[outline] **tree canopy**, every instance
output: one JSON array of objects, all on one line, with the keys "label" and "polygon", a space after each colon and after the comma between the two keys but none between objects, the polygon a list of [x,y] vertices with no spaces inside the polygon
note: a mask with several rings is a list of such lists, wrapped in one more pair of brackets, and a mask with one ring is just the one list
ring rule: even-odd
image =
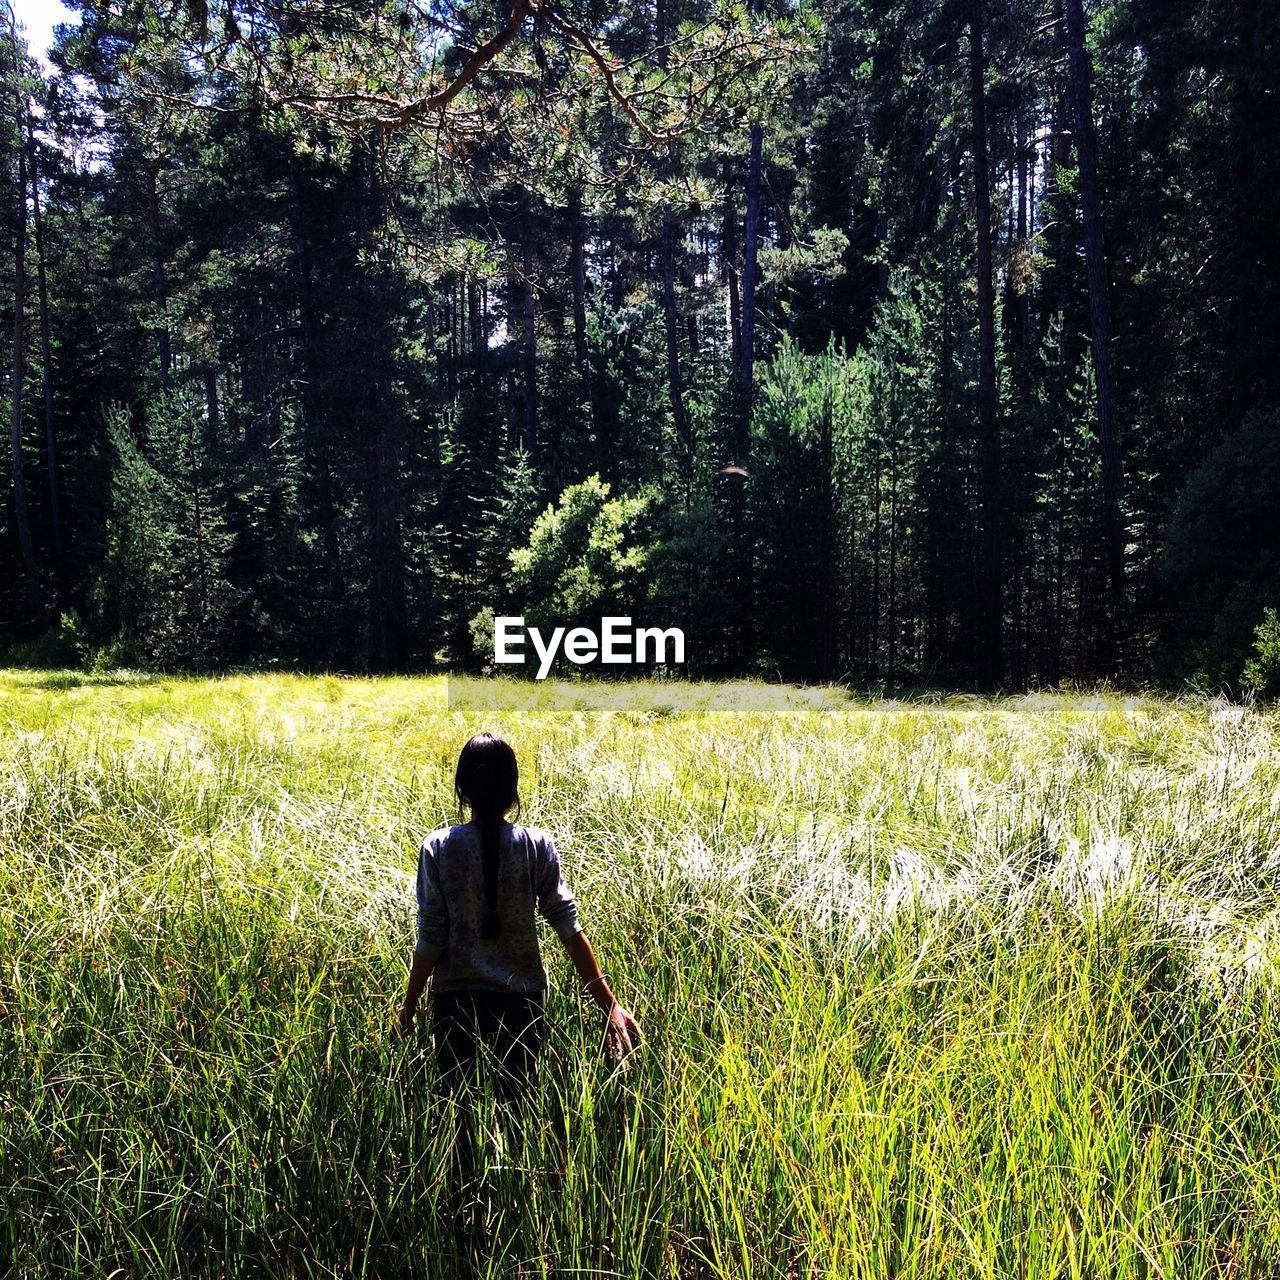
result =
[{"label": "tree canopy", "polygon": [[0,536],[0,643],[15,658],[206,668],[245,663],[385,671],[476,664],[484,617],[516,600],[534,616],[634,602],[645,623],[686,626],[694,671],[1018,688],[1063,680],[1187,678],[1237,686],[1279,584],[1269,556],[1280,385],[1273,225],[1280,214],[1280,109],[1269,85],[1279,23],[1273,5],[1052,0],[755,0],[505,0],[497,5],[329,0],[89,0],[40,71],[10,14],[3,41],[2,174],[9,481]]}]

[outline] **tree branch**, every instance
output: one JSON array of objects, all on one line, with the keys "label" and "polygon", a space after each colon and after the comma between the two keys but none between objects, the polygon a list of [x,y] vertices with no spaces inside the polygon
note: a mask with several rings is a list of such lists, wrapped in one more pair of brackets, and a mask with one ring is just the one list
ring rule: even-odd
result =
[{"label": "tree branch", "polygon": [[610,96],[617,102],[629,120],[651,145],[666,145],[678,140],[682,135],[679,131],[660,132],[654,129],[641,117],[631,97],[622,90],[617,80],[616,69],[600,50],[587,32],[549,7],[542,13],[547,21],[574,42],[599,70],[603,76]]},{"label": "tree branch", "polygon": [[378,118],[378,123],[387,128],[396,128],[411,124],[425,115],[448,106],[475,78],[484,67],[494,60],[519,32],[527,16],[536,10],[535,0],[512,0],[509,17],[505,26],[491,38],[477,47],[453,81],[437,92],[404,104],[392,114]]}]

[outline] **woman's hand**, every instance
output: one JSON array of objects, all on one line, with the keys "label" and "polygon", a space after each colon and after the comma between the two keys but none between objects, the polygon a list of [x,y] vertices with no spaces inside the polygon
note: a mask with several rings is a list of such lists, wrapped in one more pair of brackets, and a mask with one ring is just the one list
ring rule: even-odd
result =
[{"label": "woman's hand", "polygon": [[616,1000],[608,983],[601,971],[597,960],[584,932],[580,929],[561,940],[582,980],[589,995],[606,1014],[607,1018],[604,1035],[604,1048],[614,1058],[621,1061],[639,1047],[640,1030],[630,1012]]},{"label": "woman's hand", "polygon": [[411,1034],[414,1016],[414,1010],[406,1004],[401,1006],[398,1014],[397,1025],[399,1035],[406,1038]]},{"label": "woman's hand", "polygon": [[638,1048],[640,1039],[640,1029],[629,1011],[620,1004],[615,1002],[609,1012],[604,1037],[605,1048],[614,1059],[622,1060]]},{"label": "woman's hand", "polygon": [[400,1035],[407,1038],[412,1028],[413,1018],[426,983],[435,965],[436,957],[415,950],[412,956],[408,985],[404,1000],[398,1014],[397,1023]]}]

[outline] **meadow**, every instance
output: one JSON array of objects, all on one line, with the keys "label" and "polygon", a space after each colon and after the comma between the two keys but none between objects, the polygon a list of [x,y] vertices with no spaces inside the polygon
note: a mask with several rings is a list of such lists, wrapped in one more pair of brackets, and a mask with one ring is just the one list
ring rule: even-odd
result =
[{"label": "meadow", "polygon": [[[498,681],[451,705],[444,679],[323,679],[279,674],[197,679],[0,671],[0,1275],[19,1277],[478,1276],[958,1278],[963,1277],[1266,1277],[1280,1274],[1280,910],[1280,713],[1203,699],[1089,694],[863,699],[841,691],[631,685],[606,709],[563,687],[536,698]],[[475,1168],[459,1167],[455,1116],[434,1094],[429,1043],[391,1034],[412,943],[412,877],[420,838],[453,817],[451,773],[461,742],[481,726],[505,733],[521,755],[525,819],[554,833],[592,945],[646,1034],[641,1053],[620,1069],[600,1054],[600,1024],[548,932],[549,1031],[539,1092],[525,1130],[482,1108]]]}]

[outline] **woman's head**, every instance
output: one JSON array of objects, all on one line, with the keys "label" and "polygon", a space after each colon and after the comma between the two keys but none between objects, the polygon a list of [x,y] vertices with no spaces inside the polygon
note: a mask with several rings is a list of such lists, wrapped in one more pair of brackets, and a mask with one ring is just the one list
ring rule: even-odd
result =
[{"label": "woman's head", "polygon": [[469,807],[473,819],[481,823],[499,821],[513,808],[519,812],[518,767],[514,751],[504,739],[492,733],[480,733],[471,738],[464,746],[459,757],[455,774],[455,791],[459,804]]},{"label": "woman's head", "polygon": [[484,894],[484,912],[480,930],[481,937],[494,938],[499,934],[498,899],[500,823],[507,812],[514,808],[519,815],[518,768],[515,753],[506,741],[494,734],[482,733],[471,738],[461,750],[455,774],[455,792],[459,805],[469,807],[472,819],[480,827]]}]

